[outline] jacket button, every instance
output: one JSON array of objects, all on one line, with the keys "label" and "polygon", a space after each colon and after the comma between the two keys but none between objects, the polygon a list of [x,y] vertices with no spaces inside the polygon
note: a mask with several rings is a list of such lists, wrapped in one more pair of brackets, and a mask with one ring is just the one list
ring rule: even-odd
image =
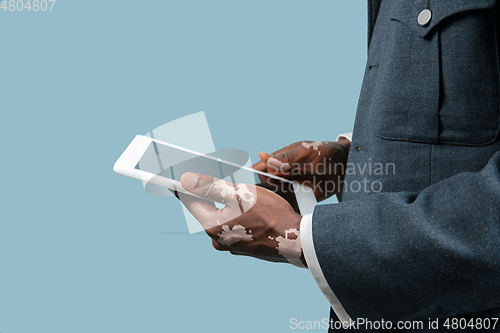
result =
[{"label": "jacket button", "polygon": [[432,12],[428,9],[423,9],[425,10],[421,11],[418,17],[418,24],[422,26],[426,26],[430,23],[432,16]]}]

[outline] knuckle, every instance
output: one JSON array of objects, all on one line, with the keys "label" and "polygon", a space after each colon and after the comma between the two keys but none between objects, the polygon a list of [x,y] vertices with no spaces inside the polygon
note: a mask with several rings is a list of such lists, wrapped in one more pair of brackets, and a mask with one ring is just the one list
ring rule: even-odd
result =
[{"label": "knuckle", "polygon": [[218,238],[221,231],[220,230],[220,226],[212,226],[210,227],[205,229],[206,234],[210,237],[211,237],[213,242],[217,242],[216,241]]},{"label": "knuckle", "polygon": [[211,229],[206,229],[205,231],[207,235],[213,239],[218,237],[217,233],[213,231],[213,228],[209,228]]},{"label": "knuckle", "polygon": [[213,240],[213,246],[216,250],[221,251],[227,251],[226,247],[217,242],[214,238]]},{"label": "knuckle", "polygon": [[204,197],[208,198],[212,198],[215,196],[215,192],[217,188],[217,185],[214,179],[213,178],[203,184],[201,191],[201,195]]}]

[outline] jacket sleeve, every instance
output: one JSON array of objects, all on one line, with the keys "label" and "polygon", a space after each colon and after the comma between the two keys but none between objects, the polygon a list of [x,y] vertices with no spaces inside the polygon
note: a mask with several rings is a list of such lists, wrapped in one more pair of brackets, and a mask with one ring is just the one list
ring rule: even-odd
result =
[{"label": "jacket sleeve", "polygon": [[320,205],[315,208],[312,220],[312,235],[316,255],[323,274],[329,286],[352,318],[391,319],[433,318],[446,317],[483,311],[500,307],[500,152],[496,152],[482,172],[460,174],[433,185],[418,193],[407,192],[374,194],[364,198],[332,205]]}]

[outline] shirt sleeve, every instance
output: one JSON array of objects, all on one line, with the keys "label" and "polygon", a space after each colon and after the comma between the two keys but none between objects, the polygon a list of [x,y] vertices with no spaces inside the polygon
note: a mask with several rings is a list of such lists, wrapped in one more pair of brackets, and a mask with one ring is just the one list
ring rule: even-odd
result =
[{"label": "shirt sleeve", "polygon": [[352,142],[352,133],[344,133],[346,134],[342,134],[337,137],[336,141],[337,141],[342,138],[343,138],[347,139]]},{"label": "shirt sleeve", "polygon": [[307,214],[302,217],[300,229],[301,246],[309,269],[319,287],[329,302],[333,310],[339,318],[342,323],[350,323],[351,319],[338,299],[330,287],[323,273],[317,258],[314,246],[312,234],[312,214]]},{"label": "shirt sleeve", "polygon": [[[346,323],[350,323],[351,319],[338,299],[330,287],[322,271],[317,258],[314,246],[312,234],[312,214],[307,214],[302,217],[300,226],[301,244],[308,267],[320,289],[328,300],[333,310],[342,322]],[[337,141],[342,138],[352,141],[352,133],[346,133],[338,136],[336,140]]]}]

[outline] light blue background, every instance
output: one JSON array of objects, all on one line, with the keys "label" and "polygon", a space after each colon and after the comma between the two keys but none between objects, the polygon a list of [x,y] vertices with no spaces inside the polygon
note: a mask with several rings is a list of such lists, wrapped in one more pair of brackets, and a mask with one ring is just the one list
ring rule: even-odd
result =
[{"label": "light blue background", "polygon": [[0,333],[71,332],[289,332],[290,319],[321,320],[329,315],[329,307],[309,272],[289,265],[268,263],[214,251],[207,236],[163,234],[187,230],[179,203],[173,198],[152,197],[144,192],[140,182],[113,173],[112,166],[132,138],[185,115],[205,110],[216,147],[244,149],[255,159],[260,150],[271,152],[298,140],[334,140],[338,134],[351,131],[366,58],[366,1],[298,0],[83,1],[57,0],[51,12],[0,12],[0,60],[2,175],[0,238]]}]

